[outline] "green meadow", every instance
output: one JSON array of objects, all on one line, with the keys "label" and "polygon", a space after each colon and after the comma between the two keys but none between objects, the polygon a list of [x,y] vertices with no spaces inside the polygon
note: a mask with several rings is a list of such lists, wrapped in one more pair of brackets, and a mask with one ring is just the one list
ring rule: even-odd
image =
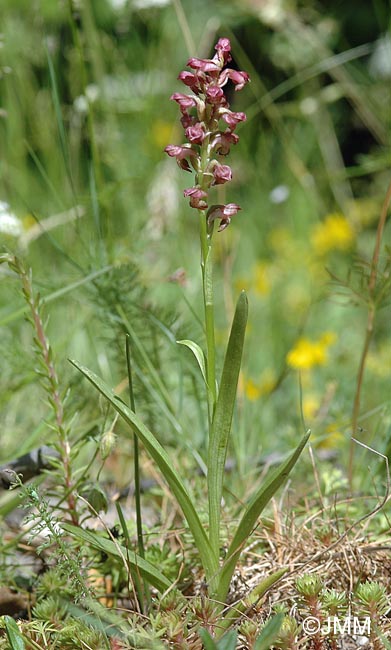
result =
[{"label": "green meadow", "polygon": [[303,620],[310,615],[322,623],[330,616],[346,616],[348,592],[353,614],[371,619],[362,648],[389,648],[389,457],[391,448],[390,227],[391,180],[389,151],[391,80],[390,16],[388,3],[378,0],[347,6],[336,1],[220,0],[3,0],[0,7],[0,568],[0,649],[165,648],[198,650],[346,648],[344,634],[306,635]]}]

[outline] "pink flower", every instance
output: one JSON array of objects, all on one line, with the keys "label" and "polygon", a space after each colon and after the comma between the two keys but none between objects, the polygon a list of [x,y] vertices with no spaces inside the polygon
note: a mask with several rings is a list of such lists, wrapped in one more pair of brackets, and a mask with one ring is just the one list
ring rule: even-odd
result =
[{"label": "pink flower", "polygon": [[221,74],[219,78],[219,85],[224,86],[227,82],[229,78],[235,85],[235,91],[238,91],[242,89],[246,83],[250,81],[249,74],[243,71],[238,71],[230,69],[225,69]]},{"label": "pink flower", "polygon": [[229,153],[231,144],[236,144],[240,140],[238,135],[228,130],[222,133],[220,132],[214,136],[212,143],[212,147],[218,154],[222,155],[226,155]]},{"label": "pink flower", "polygon": [[203,210],[207,208],[207,203],[203,199],[207,197],[207,193],[200,188],[196,186],[197,187],[192,187],[184,190],[184,197],[190,197],[190,205],[191,207]]},{"label": "pink flower", "polygon": [[197,155],[195,151],[188,145],[178,146],[180,145],[167,145],[164,150],[170,157],[175,157],[177,162],[178,166],[186,171],[191,171],[191,170],[187,157],[191,157]]},{"label": "pink flower", "polygon": [[230,52],[231,50],[231,46],[230,42],[228,38],[220,38],[216,45],[215,46],[215,50],[219,52],[222,52],[226,54]]},{"label": "pink flower", "polygon": [[[212,104],[224,104],[226,103],[225,99],[224,92],[220,87],[214,85],[208,87],[205,92],[206,98],[207,101]],[[224,100],[222,103],[222,99]]]},{"label": "pink flower", "polygon": [[200,123],[197,123],[192,126],[186,127],[186,137],[189,142],[193,144],[202,144],[205,137],[205,131],[203,127]]},{"label": "pink flower", "polygon": [[174,93],[170,98],[170,99],[175,101],[178,103],[179,107],[182,112],[186,112],[189,108],[196,106],[196,101],[194,97],[180,93]]},{"label": "pink flower", "polygon": [[180,120],[180,121],[182,125],[185,130],[189,127],[194,125],[197,119],[191,116],[185,111],[184,111]]},{"label": "pink flower", "polygon": [[208,59],[202,59],[194,57],[188,60],[187,65],[193,69],[201,71],[205,73],[218,72],[220,71],[221,67],[218,63],[212,60]]},{"label": "pink flower", "polygon": [[228,38],[220,38],[215,47],[215,50],[217,51],[217,55],[222,61],[224,65],[233,59],[230,54],[231,49],[231,45]]},{"label": "pink flower", "polygon": [[186,86],[188,86],[195,92],[199,91],[199,81],[197,76],[193,73],[187,71],[183,71],[178,75],[178,79],[182,81]]},{"label": "pink flower", "polygon": [[243,112],[234,112],[227,109],[226,109],[222,115],[222,119],[227,123],[230,128],[230,129],[234,130],[239,122],[247,120],[246,119],[246,114]]},{"label": "pink flower", "polygon": [[220,225],[218,231],[221,232],[230,224],[231,218],[234,215],[241,209],[240,206],[234,203],[223,205],[215,205],[210,208],[207,213],[207,220],[209,225],[216,219],[220,219]]},{"label": "pink flower", "polygon": [[232,180],[232,172],[231,168],[227,165],[222,165],[218,164],[213,168],[214,181],[214,185],[223,184]]}]

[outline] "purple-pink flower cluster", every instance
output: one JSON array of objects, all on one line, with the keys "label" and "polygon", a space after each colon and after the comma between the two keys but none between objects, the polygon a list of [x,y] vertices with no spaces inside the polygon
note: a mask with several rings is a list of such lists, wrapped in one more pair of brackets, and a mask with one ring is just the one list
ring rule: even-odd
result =
[{"label": "purple-pink flower cluster", "polygon": [[232,216],[241,209],[237,204],[215,205],[208,208],[208,192],[210,187],[228,182],[232,179],[232,172],[229,166],[220,162],[215,156],[225,156],[229,153],[231,145],[238,143],[239,136],[234,132],[238,124],[246,119],[245,113],[231,111],[223,89],[229,80],[235,85],[235,91],[240,91],[249,80],[248,73],[224,67],[231,61],[231,47],[229,39],[221,37],[215,47],[216,53],[212,59],[190,58],[187,64],[192,71],[182,71],[178,77],[193,93],[193,95],[174,93],[171,97],[179,106],[181,113],[181,121],[188,142],[182,145],[169,145],[164,149],[168,155],[175,158],[180,168],[191,172],[192,166],[196,173],[196,184],[184,190],[184,196],[189,198],[191,207],[201,210],[207,210],[207,218],[209,225],[216,219],[220,220],[220,231],[228,226]]}]

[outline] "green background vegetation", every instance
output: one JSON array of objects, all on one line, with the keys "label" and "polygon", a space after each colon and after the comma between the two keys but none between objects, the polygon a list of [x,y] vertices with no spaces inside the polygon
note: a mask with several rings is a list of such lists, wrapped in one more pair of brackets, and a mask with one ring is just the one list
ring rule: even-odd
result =
[{"label": "green background vegetation", "polygon": [[[256,461],[271,451],[286,452],[302,435],[298,372],[287,360],[302,338],[307,361],[302,366],[302,404],[307,427],[312,427],[314,447],[330,449],[345,469],[356,376],[366,324],[365,283],[375,239],[376,227],[389,178],[390,75],[389,7],[387,2],[257,2],[179,1],[159,7],[131,1],[120,6],[104,0],[75,2],[2,0],[0,11],[1,36],[0,99],[0,197],[21,222],[19,237],[0,232],[2,247],[22,256],[32,270],[35,289],[47,301],[48,330],[63,391],[71,387],[67,404],[75,437],[98,438],[104,427],[105,408],[66,360],[69,356],[94,369],[113,387],[125,379],[124,330],[130,325],[140,347],[135,349],[137,410],[164,444],[204,455],[206,414],[201,381],[192,355],[174,340],[189,337],[202,344],[198,224],[181,191],[192,183],[162,151],[168,143],[182,143],[177,107],[168,98],[182,87],[176,79],[189,55],[209,56],[219,35],[231,38],[235,66],[250,73],[252,83],[232,100],[233,110],[245,110],[249,117],[239,130],[240,140],[227,161],[233,167],[234,181],[218,195],[218,202],[235,201],[243,207],[228,230],[216,237],[215,263],[218,336],[222,355],[238,290],[249,290],[250,317],[231,454],[238,464],[237,479],[252,484]],[[50,411],[43,399],[31,350],[31,329],[23,320],[24,305],[18,281],[2,268],[0,279],[0,359],[1,454],[4,461],[50,438]],[[389,387],[391,360],[388,301],[378,313],[364,381],[360,424],[364,440],[383,452],[388,450],[390,434]],[[125,484],[130,479],[129,448],[120,441],[116,463]],[[272,190],[283,185],[287,198],[277,204]],[[64,224],[51,228],[51,216],[66,213]],[[327,272],[354,285],[356,296]],[[339,215],[335,232],[331,230],[329,215]],[[380,268],[387,268],[387,252],[382,248]],[[169,396],[162,406],[159,380]],[[77,207],[82,216],[74,221],[69,212]]]}]

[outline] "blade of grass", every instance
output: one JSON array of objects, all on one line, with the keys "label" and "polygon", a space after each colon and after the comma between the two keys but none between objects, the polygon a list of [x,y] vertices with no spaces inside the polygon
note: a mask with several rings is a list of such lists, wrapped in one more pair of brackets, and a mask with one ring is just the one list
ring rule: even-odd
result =
[{"label": "blade of grass", "polygon": [[[62,297],[68,293],[79,287],[94,281],[98,277],[107,273],[113,269],[113,265],[110,265],[93,272],[70,284],[62,288],[57,290],[45,297],[41,298],[43,305],[47,304]],[[5,315],[1,321],[0,319],[0,326],[3,326],[24,316],[25,312],[28,311],[28,307],[24,307]]]},{"label": "blade of grass", "polygon": [[242,551],[243,546],[247,541],[257,524],[260,514],[278,489],[285,481],[301,454],[311,434],[307,433],[302,439],[297,447],[287,460],[282,463],[274,470],[270,472],[266,479],[250,500],[242,516],[228,550],[226,559],[220,573],[217,593],[219,601],[224,601],[229,588],[230,582],[238,560]]},{"label": "blade of grass", "polygon": [[93,165],[90,163],[89,170],[89,185],[91,201],[91,205],[95,229],[99,243],[102,239],[102,226],[101,219],[100,208],[97,191],[96,182]]},{"label": "blade of grass", "polygon": [[150,431],[142,422],[102,380],[94,373],[77,362],[72,360],[72,364],[84,375],[111,404],[119,414],[128,424],[131,430],[137,434],[147,451],[156,463],[177,501],[187,521],[199,553],[208,581],[218,571],[218,558],[211,546],[202,524],[189,494],[181,479],[173,466],[172,461],[165,450]]},{"label": "blade of grass", "polygon": [[149,374],[153,380],[157,389],[164,399],[166,405],[173,414],[175,410],[169,393],[159,374],[154,367],[142,343],[132,327],[121,306],[117,305],[118,314],[119,314],[135,348],[139,354],[147,369]]},{"label": "blade of grass", "polygon": [[[138,603],[142,614],[146,612],[146,595],[149,595],[148,584],[144,575],[142,584],[140,573],[138,567],[133,567],[130,563],[128,558],[129,556],[128,552],[131,547],[131,543],[127,526],[120,503],[116,500],[115,504],[121,527],[124,536],[125,542],[126,553],[125,557],[129,566],[129,571],[131,580],[129,578],[129,592],[132,580],[136,593]],[[145,555],[141,556],[139,552],[140,557],[145,560]]]},{"label": "blade of grass", "polygon": [[237,387],[243,349],[244,339],[248,313],[248,304],[246,295],[243,291],[239,297],[233,321],[224,363],[220,387],[212,427],[208,451],[208,486],[209,508],[210,542],[215,554],[219,555],[221,503],[223,487],[224,470],[228,443],[236,397]]},{"label": "blade of grass", "polygon": [[[136,511],[137,532],[138,550],[141,557],[145,557],[142,529],[142,521],[140,495],[141,494],[140,483],[139,452],[139,445],[137,437],[135,433],[133,436],[134,450],[134,473],[135,489]],[[126,334],[126,356],[128,379],[128,384],[131,410],[135,413],[136,412],[132,378],[130,343],[129,336]]]},{"label": "blade of grass", "polygon": [[[142,522],[141,499],[140,474],[139,457],[139,443],[137,435],[133,433],[134,457],[134,470],[135,492],[136,518],[138,553],[144,559],[145,553],[143,537]],[[131,409],[135,414],[136,410],[133,387],[131,362],[130,339],[129,335],[126,335],[126,355],[130,404]],[[150,601],[150,595],[147,583],[144,579],[144,587],[141,591],[141,584],[139,587],[140,589],[139,600],[145,613],[147,604]]]},{"label": "blade of grass", "polygon": [[60,100],[58,92],[56,77],[52,57],[46,44],[45,47],[48,66],[50,82],[52,95],[59,136],[61,150],[69,183],[76,205],[76,195],[71,168],[70,159],[62,113]]},{"label": "blade of grass", "polygon": [[28,141],[25,141],[25,145],[28,152],[37,168],[38,171],[47,187],[58,204],[61,210],[66,210],[66,205],[61,197],[58,193],[55,187],[51,181],[45,169],[38,156],[34,150],[31,146]]}]

